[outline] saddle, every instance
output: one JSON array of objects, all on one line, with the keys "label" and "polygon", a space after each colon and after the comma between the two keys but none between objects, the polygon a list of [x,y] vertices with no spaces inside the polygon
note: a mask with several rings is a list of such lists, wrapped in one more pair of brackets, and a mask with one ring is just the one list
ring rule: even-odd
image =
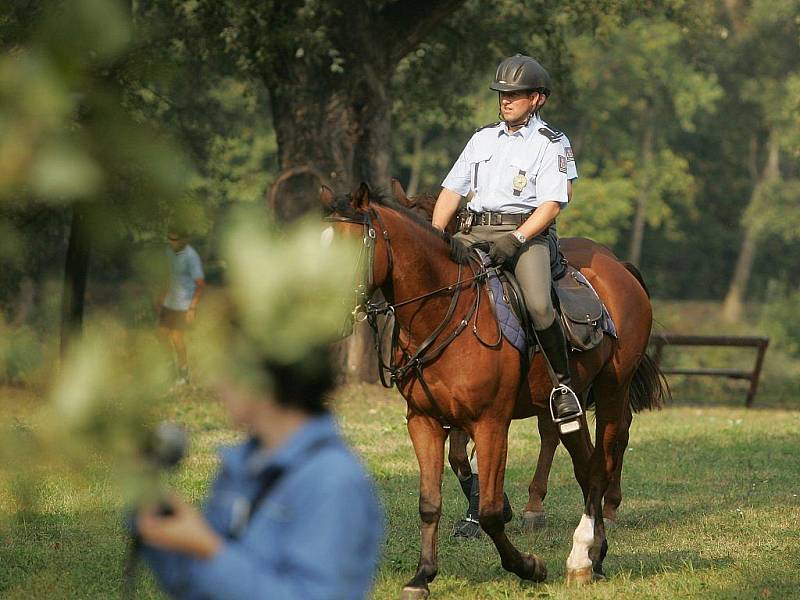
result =
[{"label": "saddle", "polygon": [[[584,351],[593,349],[602,342],[604,333],[616,336],[616,331],[610,317],[596,292],[586,278],[565,259],[556,240],[550,237],[552,286],[551,290],[554,306],[560,318],[565,335],[573,350]],[[532,354],[537,350],[526,341],[533,338],[528,314],[522,292],[512,272],[498,269],[489,269],[486,286],[491,306],[505,337],[519,350],[524,353],[528,351]],[[483,252],[479,243],[477,249],[484,265],[488,267],[488,255]]]}]

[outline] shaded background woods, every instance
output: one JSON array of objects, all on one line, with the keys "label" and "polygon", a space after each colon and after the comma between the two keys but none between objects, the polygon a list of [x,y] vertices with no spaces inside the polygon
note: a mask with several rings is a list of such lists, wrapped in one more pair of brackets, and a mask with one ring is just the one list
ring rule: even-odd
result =
[{"label": "shaded background woods", "polygon": [[[759,323],[789,353],[800,353],[800,332],[790,319],[800,299],[793,273],[800,262],[800,166],[800,4],[799,0],[678,2],[626,0],[543,2],[432,0],[427,2],[349,1],[262,2],[151,0],[127,3],[87,0],[49,3],[17,0],[0,15],[0,103],[0,299],[5,322],[3,379],[22,380],[45,361],[61,321],[67,334],[80,323],[86,289],[89,310],[120,307],[131,324],[152,322],[148,288],[167,219],[187,222],[214,283],[223,268],[217,261],[218,226],[236,204],[259,204],[287,219],[315,206],[320,181],[343,193],[362,180],[387,191],[392,174],[407,185],[409,193],[438,191],[440,182],[475,127],[496,120],[496,96],[486,88],[499,59],[519,51],[538,57],[552,72],[555,89],[543,116],[572,139],[580,174],[573,203],[561,218],[561,234],[592,236],[640,265],[656,298],[724,301],[725,317]],[[360,340],[346,360],[353,379],[372,376]]]}]

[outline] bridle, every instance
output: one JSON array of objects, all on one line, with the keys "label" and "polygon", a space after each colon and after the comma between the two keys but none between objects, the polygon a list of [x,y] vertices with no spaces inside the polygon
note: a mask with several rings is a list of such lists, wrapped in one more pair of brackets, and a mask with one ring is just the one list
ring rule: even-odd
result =
[{"label": "bridle", "polygon": [[[327,217],[325,221],[363,225],[362,246],[358,257],[356,269],[360,275],[355,290],[355,306],[351,313],[351,322],[368,322],[373,332],[379,365],[379,374],[382,385],[388,388],[403,381],[411,373],[417,377],[429,398],[433,401],[433,397],[423,377],[423,367],[439,357],[449,344],[459,336],[473,319],[472,330],[477,339],[486,346],[495,347],[501,343],[502,335],[498,324],[496,342],[485,342],[478,333],[478,316],[481,296],[479,286],[488,277],[487,269],[476,256],[470,256],[471,275],[462,279],[464,265],[459,264],[457,277],[454,283],[392,304],[385,300],[378,302],[372,300],[370,293],[374,285],[373,268],[378,230],[384,239],[387,255],[387,274],[393,270],[394,262],[391,240],[382,218],[372,207],[350,217],[335,213]],[[396,316],[397,309],[443,293],[453,294],[447,312],[443,319],[430,335],[412,353],[400,343],[401,326]],[[455,328],[438,344],[433,344],[446,329],[454,316],[462,291],[468,286],[474,290],[475,299]],[[383,344],[390,322],[391,324],[389,357],[387,361],[384,355]],[[396,361],[397,349],[402,353],[400,359]],[[379,316],[387,317],[381,325]]]}]

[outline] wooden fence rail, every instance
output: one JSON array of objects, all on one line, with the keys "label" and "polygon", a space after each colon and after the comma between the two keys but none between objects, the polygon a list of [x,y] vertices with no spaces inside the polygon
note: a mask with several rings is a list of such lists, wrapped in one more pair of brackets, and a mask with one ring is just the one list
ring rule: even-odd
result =
[{"label": "wooden fence rail", "polygon": [[718,376],[751,381],[746,401],[746,407],[751,407],[756,394],[765,354],[769,343],[769,338],[760,336],[711,336],[689,335],[669,333],[656,333],[651,336],[650,345],[654,346],[653,359],[660,367],[664,346],[711,346],[734,347],[751,347],[757,349],[755,364],[752,370],[748,370],[724,368],[662,368],[662,372],[666,375],[697,375]]}]

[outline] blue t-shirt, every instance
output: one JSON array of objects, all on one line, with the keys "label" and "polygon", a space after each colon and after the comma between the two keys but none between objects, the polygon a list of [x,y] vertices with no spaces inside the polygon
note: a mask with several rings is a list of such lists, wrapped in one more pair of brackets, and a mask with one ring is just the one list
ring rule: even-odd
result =
[{"label": "blue t-shirt", "polygon": [[[209,560],[194,559],[185,555],[144,547],[142,552],[164,589],[174,597],[194,600],[207,599],[353,600],[365,598],[371,587],[382,542],[384,527],[383,515],[372,484],[361,464],[344,443],[333,418],[328,414],[312,419],[274,452],[267,455],[255,440],[223,450],[221,469],[214,482],[203,512],[213,529],[226,539],[222,549]],[[285,470],[248,521],[251,502],[256,495],[263,477],[277,467]],[[234,540],[229,535],[234,531],[240,532]]]},{"label": "blue t-shirt", "polygon": [[162,305],[172,310],[184,311],[189,308],[196,289],[195,280],[205,278],[199,256],[192,246],[188,245],[176,253],[169,246],[166,250],[170,268],[170,285],[169,290]]}]

